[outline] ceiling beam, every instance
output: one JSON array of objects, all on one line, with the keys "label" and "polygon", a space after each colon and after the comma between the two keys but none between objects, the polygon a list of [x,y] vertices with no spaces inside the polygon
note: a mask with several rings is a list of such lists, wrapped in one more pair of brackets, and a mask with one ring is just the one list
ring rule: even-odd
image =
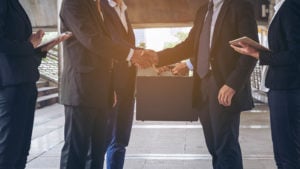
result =
[{"label": "ceiling beam", "polygon": [[[208,0],[124,0],[128,7],[128,11],[129,17],[132,23],[134,28],[165,27],[169,27],[188,26],[192,25],[192,21],[197,10],[201,5],[205,4]],[[33,27],[38,28],[43,27],[41,28],[56,29],[57,27],[57,19],[58,15],[57,4],[57,0],[20,0],[20,1],[29,15],[32,22]]]}]

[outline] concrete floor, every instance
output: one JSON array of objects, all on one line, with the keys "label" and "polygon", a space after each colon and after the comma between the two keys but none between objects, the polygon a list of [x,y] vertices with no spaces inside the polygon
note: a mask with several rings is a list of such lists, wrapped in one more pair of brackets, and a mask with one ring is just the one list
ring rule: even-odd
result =
[{"label": "concrete floor", "polygon": [[[131,140],[127,153],[125,165],[125,169],[212,169],[211,164],[211,158],[206,148],[201,125],[197,122],[145,122],[135,121],[133,128]],[[63,106],[57,104],[43,109],[37,110],[34,129],[33,133],[31,150],[26,169],[59,169],[59,164],[60,152],[63,142],[63,129],[64,121]],[[244,165],[244,169],[275,169],[270,131],[269,116],[269,112],[266,105],[257,105],[255,109],[249,112],[243,112],[241,119],[240,140],[243,153]]]}]

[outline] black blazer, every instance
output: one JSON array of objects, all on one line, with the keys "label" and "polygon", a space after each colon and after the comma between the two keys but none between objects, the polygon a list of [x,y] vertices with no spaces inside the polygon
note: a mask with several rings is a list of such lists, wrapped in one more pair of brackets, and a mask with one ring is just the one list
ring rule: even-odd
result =
[{"label": "black blazer", "polygon": [[62,32],[67,31],[71,31],[74,36],[64,42],[64,61],[61,85],[61,103],[65,105],[76,106],[84,106],[100,108],[110,105],[112,73],[112,60],[115,59],[121,61],[126,60],[131,46],[113,40],[109,31],[105,27],[98,10],[96,1],[92,0],[63,0],[60,16],[62,23]]},{"label": "black blazer", "polygon": [[[242,110],[246,110],[253,107],[253,102],[251,92],[250,77],[256,63],[255,59],[245,56],[239,54],[232,49],[229,44],[229,41],[243,36],[247,36],[255,40],[258,40],[257,29],[257,25],[255,20],[254,11],[251,3],[244,0],[225,0],[217,20],[215,27],[212,44],[210,58],[210,62],[212,67],[212,71],[219,87],[221,87],[225,84],[231,87],[237,92],[233,99],[232,106],[227,109]],[[178,61],[189,58],[196,60],[200,34],[207,11],[207,4],[199,9],[194,22],[194,25],[187,39],[183,42],[175,47],[176,48],[169,49],[159,52],[160,65],[164,65],[177,62]],[[194,72],[194,106],[201,102],[198,89],[201,84],[200,78]],[[196,70],[196,64],[194,64]]]},{"label": "black blazer", "polygon": [[15,85],[26,83],[35,83],[39,78],[38,66],[40,65],[42,55],[45,56],[45,53],[41,53],[39,49],[34,49],[32,44],[28,40],[32,33],[32,27],[29,19],[27,15],[18,0],[1,0],[0,3],[0,87]]},{"label": "black blazer", "polygon": [[300,89],[300,2],[297,0],[286,0],[276,15],[270,26],[269,31],[268,37],[269,43],[269,47],[272,52],[260,52],[260,65],[269,65],[269,68],[266,79],[266,87],[275,90],[279,90]]},{"label": "black blazer", "polygon": [[[125,12],[126,16],[126,19],[128,27],[128,33],[125,29],[119,17],[114,8],[110,6],[107,0],[101,0],[101,4],[102,10],[105,20],[104,19],[105,26],[110,33],[113,40],[129,45],[131,48],[135,48],[135,38],[132,26],[128,18],[127,12]],[[125,96],[127,100],[127,96],[130,96],[130,98],[133,98],[134,89],[135,87],[136,72],[136,68],[133,64],[130,68],[128,65],[128,63],[125,59],[124,61],[115,61],[114,63],[113,76],[113,82],[114,88],[117,92],[119,94],[125,95]]]}]

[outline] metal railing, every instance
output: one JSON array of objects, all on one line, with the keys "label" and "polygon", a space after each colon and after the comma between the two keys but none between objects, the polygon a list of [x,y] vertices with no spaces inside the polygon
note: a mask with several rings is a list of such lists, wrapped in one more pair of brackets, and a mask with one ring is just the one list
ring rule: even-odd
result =
[{"label": "metal railing", "polygon": [[[259,63],[258,62],[252,74],[251,79],[251,83],[252,87],[254,90],[263,92],[265,91],[265,87],[264,84],[262,84],[265,75],[265,71],[264,67],[259,65]],[[268,32],[267,28],[263,26],[259,26],[258,29],[259,40],[261,44],[265,45],[263,46],[268,46],[267,43],[267,32]]]},{"label": "metal railing", "polygon": [[48,52],[47,57],[43,58],[42,61],[42,62],[39,68],[40,73],[41,77],[54,83],[58,84],[59,74],[59,66],[58,51],[58,47],[56,47],[54,48]]},{"label": "metal railing", "polygon": [[251,76],[251,85],[254,90],[260,90],[261,86],[262,74],[262,66],[261,66],[258,64],[257,64]]}]

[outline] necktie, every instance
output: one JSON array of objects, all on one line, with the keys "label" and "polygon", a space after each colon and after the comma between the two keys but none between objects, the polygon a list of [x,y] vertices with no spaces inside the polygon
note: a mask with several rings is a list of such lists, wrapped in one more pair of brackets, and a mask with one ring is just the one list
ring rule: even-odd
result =
[{"label": "necktie", "polygon": [[204,78],[207,73],[208,73],[209,67],[210,46],[211,27],[213,12],[213,7],[214,5],[212,0],[209,2],[207,15],[204,23],[202,29],[200,36],[197,60],[197,72],[200,78]]}]

